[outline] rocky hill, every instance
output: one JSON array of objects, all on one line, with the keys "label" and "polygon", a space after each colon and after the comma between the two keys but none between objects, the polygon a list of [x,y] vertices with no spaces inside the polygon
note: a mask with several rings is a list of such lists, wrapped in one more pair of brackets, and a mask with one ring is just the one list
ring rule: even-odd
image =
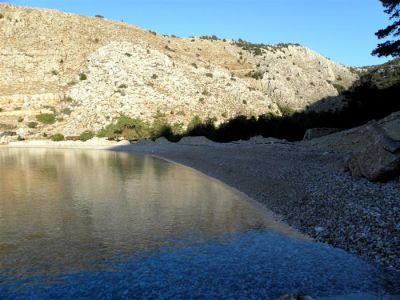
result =
[{"label": "rocky hill", "polygon": [[[256,116],[267,113],[281,114],[284,109],[302,110],[324,98],[338,96],[342,89],[348,89],[358,78],[357,72],[342,65],[337,64],[307,48],[295,44],[266,45],[256,45],[241,41],[226,41],[215,37],[183,38],[164,36],[120,22],[116,22],[97,17],[85,17],[44,9],[32,9],[0,4],[0,102],[0,131],[12,131],[25,138],[61,133],[67,136],[75,136],[86,130],[97,131],[116,120],[121,114],[151,122],[160,118],[178,128],[184,128],[196,115],[203,119],[213,118],[217,123],[238,115]],[[50,119],[43,122],[42,114]]]}]

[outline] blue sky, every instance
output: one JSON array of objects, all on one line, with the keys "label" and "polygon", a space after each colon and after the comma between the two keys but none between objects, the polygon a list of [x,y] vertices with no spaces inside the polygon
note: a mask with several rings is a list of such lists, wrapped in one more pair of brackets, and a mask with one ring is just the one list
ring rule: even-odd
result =
[{"label": "blue sky", "polygon": [[369,55],[378,42],[373,33],[387,25],[389,21],[378,0],[197,0],[115,0],[111,1],[99,0],[10,0],[1,2],[6,2],[17,5],[58,9],[64,11],[90,16],[98,14],[114,20],[120,20],[164,34],[173,34],[184,37],[215,34],[222,38],[241,38],[252,42],[263,43],[296,42],[315,50],[337,62],[352,66],[362,66],[383,63],[389,59],[379,58]]}]

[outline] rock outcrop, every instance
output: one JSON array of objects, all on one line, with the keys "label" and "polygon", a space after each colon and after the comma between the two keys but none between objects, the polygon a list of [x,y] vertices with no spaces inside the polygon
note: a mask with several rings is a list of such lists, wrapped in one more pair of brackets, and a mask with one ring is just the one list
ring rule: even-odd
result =
[{"label": "rock outcrop", "polygon": [[[97,130],[112,122],[122,114],[152,122],[158,118],[184,128],[194,116],[215,119],[217,123],[237,115],[257,116],[266,113],[280,114],[282,109],[288,107],[295,110],[301,110],[320,100],[339,96],[338,85],[347,88],[359,77],[352,69],[337,64],[307,48],[298,45],[252,46],[258,51],[249,50],[241,43],[216,39],[192,38],[178,38],[171,36],[164,36],[120,22],[93,17],[84,17],[51,10],[23,8],[0,3],[0,41],[0,127],[11,127],[15,132],[22,128],[27,138],[61,133],[67,136],[75,136],[86,130]],[[41,113],[53,113],[57,116],[54,124],[38,124],[34,128],[28,124],[36,121],[36,116]],[[333,109],[330,103],[326,109]]]},{"label": "rock outcrop", "polygon": [[366,133],[367,143],[362,145],[362,149],[354,154],[348,162],[348,167],[353,177],[364,177],[371,181],[385,181],[393,179],[400,176],[400,141],[396,141],[389,137],[383,129],[375,125],[373,125],[368,128],[368,132]]},{"label": "rock outcrop", "polygon": [[356,178],[364,177],[371,181],[380,181],[397,180],[400,175],[400,112],[396,112],[381,120],[374,121],[362,126],[332,134],[304,142],[319,146],[334,151],[346,152],[349,158],[346,163],[345,166],[351,173]]}]

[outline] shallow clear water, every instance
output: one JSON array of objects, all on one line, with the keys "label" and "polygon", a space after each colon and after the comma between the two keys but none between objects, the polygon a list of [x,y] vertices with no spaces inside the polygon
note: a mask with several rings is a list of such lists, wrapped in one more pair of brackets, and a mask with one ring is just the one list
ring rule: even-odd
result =
[{"label": "shallow clear water", "polygon": [[29,298],[178,298],[203,297],[207,298],[236,297],[272,298],[290,292],[297,292],[319,296],[325,296],[362,291],[380,291],[383,283],[375,270],[365,262],[340,250],[298,238],[287,228],[270,218],[264,211],[253,206],[239,193],[190,169],[148,157],[101,151],[20,149],[0,149],[0,299]]}]

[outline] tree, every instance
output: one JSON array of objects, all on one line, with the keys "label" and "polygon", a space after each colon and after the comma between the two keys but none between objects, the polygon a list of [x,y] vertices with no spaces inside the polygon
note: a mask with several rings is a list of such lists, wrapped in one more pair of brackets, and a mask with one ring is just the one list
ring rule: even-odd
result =
[{"label": "tree", "polygon": [[[390,25],[385,28],[380,30],[376,32],[376,36],[380,39],[391,37],[396,37],[400,36],[400,0],[380,0],[385,9],[385,13],[391,15],[389,20],[394,20],[393,24]],[[399,38],[394,40],[390,40],[380,44],[378,44],[377,48],[371,54],[381,57],[382,56],[387,56],[400,57],[400,42]]]}]

